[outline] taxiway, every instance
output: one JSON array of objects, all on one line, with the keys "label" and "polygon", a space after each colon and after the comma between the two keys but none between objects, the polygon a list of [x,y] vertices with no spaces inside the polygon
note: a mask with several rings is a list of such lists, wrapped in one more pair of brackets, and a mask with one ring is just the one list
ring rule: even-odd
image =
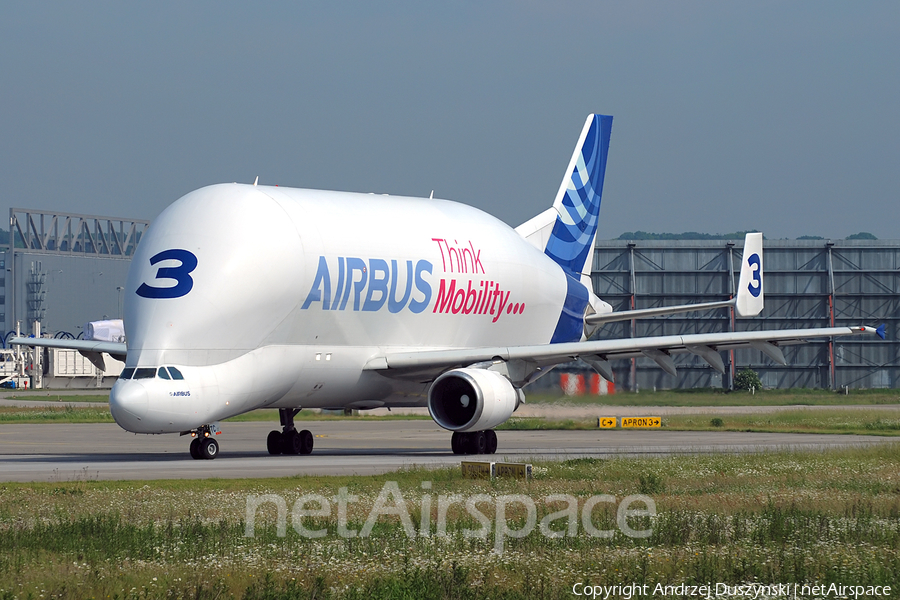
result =
[{"label": "taxiway", "polygon": [[359,421],[302,421],[297,423],[315,434],[315,450],[308,456],[270,456],[265,450],[265,437],[275,424],[267,422],[225,423],[219,441],[222,455],[214,460],[192,460],[188,453],[189,438],[175,435],[133,435],[112,424],[76,424],[0,425],[0,481],[136,480],[184,478],[243,478],[343,474],[373,475],[403,468],[451,466],[465,459],[525,462],[540,460],[558,460],[586,456],[602,457],[770,451],[780,449],[818,450],[896,442],[896,438],[852,435],[796,434],[728,432],[687,432],[658,430],[518,431],[498,431],[500,446],[495,456],[479,458],[457,456],[450,451],[450,434],[432,422],[423,420]]}]

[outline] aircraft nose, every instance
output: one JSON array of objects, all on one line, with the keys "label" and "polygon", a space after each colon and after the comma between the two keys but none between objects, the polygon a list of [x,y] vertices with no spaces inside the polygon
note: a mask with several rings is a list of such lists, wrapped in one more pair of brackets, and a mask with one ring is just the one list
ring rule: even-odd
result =
[{"label": "aircraft nose", "polygon": [[139,383],[125,380],[117,382],[110,394],[110,410],[115,421],[124,429],[131,431],[137,431],[142,429],[140,422],[146,416],[149,405],[148,391]]}]

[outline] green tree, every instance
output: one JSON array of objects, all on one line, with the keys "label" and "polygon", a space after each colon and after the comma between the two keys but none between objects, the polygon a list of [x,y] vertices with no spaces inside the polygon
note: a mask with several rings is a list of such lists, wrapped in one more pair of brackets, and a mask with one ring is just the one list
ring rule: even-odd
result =
[{"label": "green tree", "polygon": [[762,384],[759,375],[753,370],[749,368],[745,368],[736,374],[734,381],[734,389],[748,391],[752,388],[758,390],[762,389]]}]

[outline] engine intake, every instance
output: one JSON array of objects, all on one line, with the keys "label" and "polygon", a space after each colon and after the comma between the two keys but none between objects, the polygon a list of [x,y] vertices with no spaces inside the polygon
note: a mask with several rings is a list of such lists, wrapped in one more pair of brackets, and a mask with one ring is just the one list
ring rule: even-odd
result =
[{"label": "engine intake", "polygon": [[428,406],[430,415],[437,424],[448,430],[456,432],[477,431],[489,429],[506,421],[516,409],[521,399],[522,392],[514,387],[509,380],[498,372],[480,369],[462,368],[448,371],[437,378],[429,388],[428,397]]}]

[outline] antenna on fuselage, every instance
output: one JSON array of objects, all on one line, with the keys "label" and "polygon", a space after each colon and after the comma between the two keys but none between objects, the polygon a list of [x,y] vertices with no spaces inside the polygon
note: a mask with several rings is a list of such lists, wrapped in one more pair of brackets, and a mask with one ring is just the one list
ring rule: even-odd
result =
[{"label": "antenna on fuselage", "polygon": [[429,198],[429,199],[433,199],[434,190],[432,190],[430,195]]},{"label": "antenna on fuselage", "polygon": [[259,176],[257,175],[253,185],[254,187],[257,186],[259,178]]}]

